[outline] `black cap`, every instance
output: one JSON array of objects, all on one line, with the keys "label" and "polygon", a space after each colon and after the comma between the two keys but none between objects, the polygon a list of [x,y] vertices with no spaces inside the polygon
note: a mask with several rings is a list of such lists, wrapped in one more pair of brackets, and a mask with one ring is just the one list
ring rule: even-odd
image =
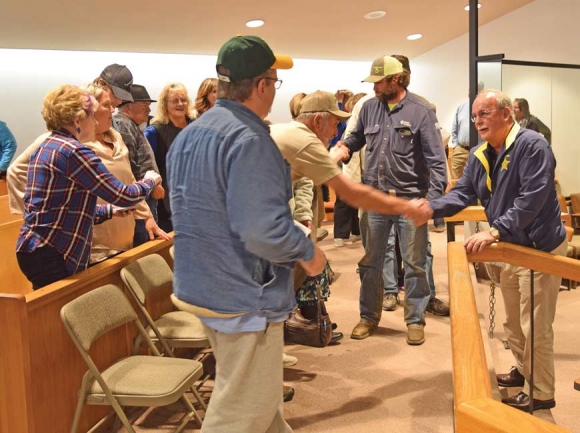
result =
[{"label": "black cap", "polygon": [[133,102],[133,98],[131,94],[131,88],[133,80],[132,74],[126,66],[117,64],[112,64],[105,68],[100,75],[103,80],[109,84],[115,96],[124,101]]},{"label": "black cap", "polygon": [[131,93],[134,102],[142,101],[151,102],[156,102],[158,101],[152,99],[144,86],[136,84],[133,84],[131,88]]}]

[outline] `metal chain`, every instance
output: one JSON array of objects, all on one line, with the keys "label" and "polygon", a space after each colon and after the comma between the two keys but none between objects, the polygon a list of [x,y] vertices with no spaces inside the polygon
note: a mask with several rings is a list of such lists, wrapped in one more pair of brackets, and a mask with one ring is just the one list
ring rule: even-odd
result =
[{"label": "metal chain", "polygon": [[495,308],[496,299],[495,298],[495,292],[496,286],[494,281],[492,277],[490,286],[489,307],[489,330],[488,332],[489,338],[494,338],[495,318],[496,313]]}]

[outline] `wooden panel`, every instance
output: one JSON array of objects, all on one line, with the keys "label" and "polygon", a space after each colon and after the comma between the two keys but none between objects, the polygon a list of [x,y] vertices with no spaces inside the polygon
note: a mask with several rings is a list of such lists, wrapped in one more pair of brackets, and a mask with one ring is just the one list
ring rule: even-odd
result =
[{"label": "wooden panel", "polygon": [[7,183],[5,178],[1,178],[3,179],[0,179],[0,194],[1,196],[9,194],[8,193]]},{"label": "wooden panel", "polygon": [[30,410],[32,403],[30,369],[30,360],[25,300],[22,295],[0,295],[0,328],[2,332],[2,343],[3,347],[0,351],[0,391],[2,395],[0,407],[0,432],[5,433],[17,432],[22,433],[29,433],[33,431],[32,424],[32,414]]},{"label": "wooden panel", "polygon": [[[70,431],[76,402],[77,393],[87,367],[60,321],[60,310],[63,305],[89,291],[106,284],[112,283],[122,287],[119,270],[138,258],[157,252],[167,259],[172,241],[153,241],[119,255],[71,277],[57,282],[19,298],[24,308],[23,317],[12,319],[16,324],[13,329],[15,337],[22,336],[27,338],[21,353],[27,354],[29,368],[26,375],[20,371],[22,362],[14,363],[14,355],[9,358],[0,355],[0,367],[2,382],[0,389],[0,433],[58,433]],[[136,330],[131,327],[122,327],[96,340],[90,351],[98,367],[105,368],[117,359],[129,355]],[[108,407],[87,406],[83,411],[79,431],[86,431],[112,409]],[[19,428],[6,428],[3,414],[12,412],[14,404],[18,404]],[[0,315],[5,310],[14,309],[10,303],[15,295],[0,295]],[[6,372],[16,367],[22,377],[13,384],[6,385]],[[154,306],[159,314],[165,303]],[[27,379],[23,385],[23,377]]]},{"label": "wooden panel", "polygon": [[22,221],[22,215],[18,214],[14,214],[10,213],[9,202],[9,197],[6,195],[0,195],[0,224],[7,222],[14,221]]},{"label": "wooden panel", "polygon": [[0,261],[0,292],[5,293],[24,294],[32,292],[32,285],[22,273],[18,265],[16,257],[16,244],[22,223],[22,221],[13,221],[8,223],[0,224],[0,249],[3,253],[3,257]]}]

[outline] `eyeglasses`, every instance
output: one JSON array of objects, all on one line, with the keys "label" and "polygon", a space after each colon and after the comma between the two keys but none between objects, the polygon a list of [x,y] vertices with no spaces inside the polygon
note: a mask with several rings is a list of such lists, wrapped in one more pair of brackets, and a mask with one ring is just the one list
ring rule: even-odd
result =
[{"label": "eyeglasses", "polygon": [[184,104],[188,104],[188,99],[184,98],[176,98],[168,100],[168,103],[177,105],[177,104],[181,103]]},{"label": "eyeglasses", "polygon": [[471,116],[471,120],[474,124],[476,122],[477,118],[482,118],[480,119],[486,118],[490,116],[491,112],[497,111],[497,109],[494,109],[490,110],[483,110]]},{"label": "eyeglasses", "polygon": [[270,77],[264,77],[264,79],[269,80],[270,80],[274,81],[274,85],[276,89],[280,89],[281,85],[282,85],[283,81],[279,79]]}]

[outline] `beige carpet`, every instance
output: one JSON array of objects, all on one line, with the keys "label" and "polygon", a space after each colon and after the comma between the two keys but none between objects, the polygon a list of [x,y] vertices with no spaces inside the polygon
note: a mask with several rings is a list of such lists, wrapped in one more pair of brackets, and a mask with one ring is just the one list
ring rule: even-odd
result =
[{"label": "beige carpet", "polygon": [[[426,342],[422,346],[414,347],[406,345],[402,307],[393,312],[384,312],[379,329],[372,337],[361,341],[349,339],[350,332],[359,319],[358,305],[359,281],[356,271],[357,262],[363,255],[362,244],[349,242],[341,249],[333,245],[331,225],[327,225],[331,235],[320,244],[337,275],[328,304],[328,311],[346,337],[339,344],[321,349],[302,346],[287,346],[287,353],[299,357],[298,365],[285,370],[285,381],[296,389],[294,400],[285,404],[285,417],[296,432],[362,433],[453,432],[453,400],[449,319],[427,315]],[[573,381],[580,376],[580,338],[578,313],[580,309],[580,290],[561,293],[555,328],[556,335],[557,407],[551,411],[541,411],[538,415],[548,419],[552,417],[561,426],[580,433],[580,392],[573,390]],[[133,419],[139,418],[136,427],[139,432],[169,432],[179,417],[180,406],[175,405],[168,408],[159,408],[139,414],[135,413]],[[435,262],[434,268],[438,297],[448,302],[446,256],[446,235],[431,232]],[[495,339],[489,342],[490,356],[498,372],[505,372],[512,364],[511,352],[502,348],[502,302],[498,293]],[[482,317],[487,318],[489,286],[475,284],[477,288]],[[186,432],[199,431],[192,421]],[[463,239],[459,228],[458,240]]]}]

